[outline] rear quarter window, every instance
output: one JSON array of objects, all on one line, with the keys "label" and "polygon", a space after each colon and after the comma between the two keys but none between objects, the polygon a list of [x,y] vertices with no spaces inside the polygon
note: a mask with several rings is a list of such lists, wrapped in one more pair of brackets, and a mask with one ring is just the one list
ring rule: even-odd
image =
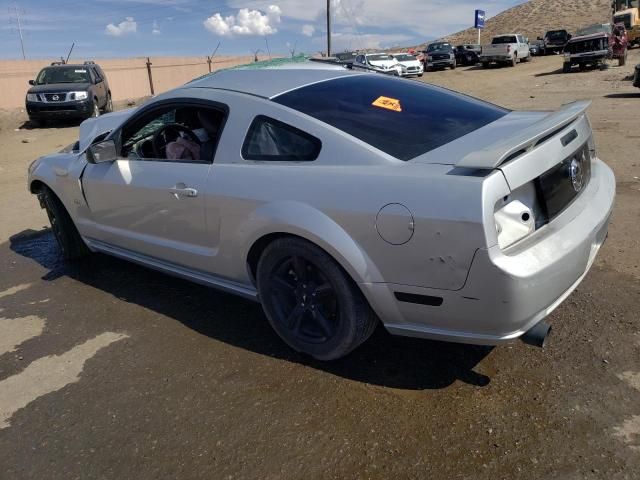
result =
[{"label": "rear quarter window", "polygon": [[254,119],[250,127],[242,148],[242,155],[245,160],[270,161],[312,161],[318,158],[321,148],[321,141],[309,134],[299,129],[274,119],[261,115]]},{"label": "rear quarter window", "polygon": [[473,98],[441,88],[415,81],[396,79],[381,75],[366,74],[349,76],[318,83],[285,93],[272,100],[308,115],[345,132],[400,160],[410,160],[480,128],[506,115],[510,111]]}]

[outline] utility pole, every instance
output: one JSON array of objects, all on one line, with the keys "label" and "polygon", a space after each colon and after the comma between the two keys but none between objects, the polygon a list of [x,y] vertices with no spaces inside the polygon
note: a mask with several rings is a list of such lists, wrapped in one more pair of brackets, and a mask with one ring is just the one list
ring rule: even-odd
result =
[{"label": "utility pole", "polygon": [[326,14],[327,32],[327,57],[331,57],[331,15],[330,10],[331,4],[331,0],[327,0]]},{"label": "utility pole", "polygon": [[24,60],[26,60],[26,57],[24,47],[24,42],[22,30],[22,26],[20,16],[20,12],[17,4],[18,3],[14,4],[14,8],[18,30],[20,40],[23,59]]}]

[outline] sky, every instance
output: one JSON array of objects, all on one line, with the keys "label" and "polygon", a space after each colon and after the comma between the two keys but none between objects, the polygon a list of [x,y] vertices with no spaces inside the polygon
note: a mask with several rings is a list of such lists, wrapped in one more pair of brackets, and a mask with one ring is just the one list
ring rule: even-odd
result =
[{"label": "sky", "polygon": [[[218,55],[249,55],[259,49],[261,54],[315,53],[326,49],[326,0],[91,0],[18,0],[0,1],[0,59],[22,59],[16,8],[21,21],[25,52],[28,59],[43,59],[64,57],[74,41],[74,58],[98,58],[140,56],[202,56],[211,55],[220,41]],[[479,3],[462,0],[455,2],[447,0],[332,0],[332,44],[334,52],[367,48],[380,49],[400,45],[415,45],[472,26],[475,8],[486,10],[487,19],[524,0],[483,0]]]}]

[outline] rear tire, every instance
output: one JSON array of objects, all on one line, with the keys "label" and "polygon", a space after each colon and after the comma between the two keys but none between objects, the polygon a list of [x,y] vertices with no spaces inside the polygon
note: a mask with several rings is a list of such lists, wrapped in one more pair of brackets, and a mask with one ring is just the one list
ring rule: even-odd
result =
[{"label": "rear tire", "polygon": [[41,198],[50,221],[52,231],[60,248],[62,255],[65,260],[75,260],[85,256],[90,252],[80,235],[67,210],[57,196],[47,187],[43,187],[39,195]]},{"label": "rear tire", "polygon": [[333,360],[343,357],[360,345],[372,334],[377,324],[377,318],[361,292],[353,281],[337,262],[316,245],[299,238],[281,238],[268,245],[260,258],[257,269],[257,283],[260,299],[265,313],[273,329],[291,348],[320,360]]},{"label": "rear tire", "polygon": [[510,68],[511,67],[515,67],[518,61],[518,58],[516,54],[514,54],[514,55],[509,63]]},{"label": "rear tire", "polygon": [[481,63],[482,67],[482,68],[486,69],[489,68],[489,62],[483,62]]}]

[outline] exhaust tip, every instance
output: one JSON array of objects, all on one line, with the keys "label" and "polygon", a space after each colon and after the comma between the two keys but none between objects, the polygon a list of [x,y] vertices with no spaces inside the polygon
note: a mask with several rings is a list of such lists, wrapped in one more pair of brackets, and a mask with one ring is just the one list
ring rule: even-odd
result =
[{"label": "exhaust tip", "polygon": [[545,321],[541,321],[535,325],[529,330],[520,337],[523,342],[527,344],[541,348],[544,348],[547,338],[551,330],[551,326],[547,323]]}]

